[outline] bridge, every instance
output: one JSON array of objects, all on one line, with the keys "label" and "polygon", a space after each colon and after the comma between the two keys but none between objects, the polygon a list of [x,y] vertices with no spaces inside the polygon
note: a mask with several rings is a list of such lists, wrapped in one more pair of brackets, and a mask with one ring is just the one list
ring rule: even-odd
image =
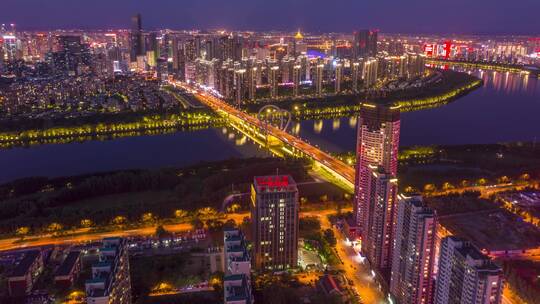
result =
[{"label": "bridge", "polygon": [[276,127],[266,123],[255,117],[240,110],[235,108],[224,101],[204,91],[180,82],[172,83],[194,93],[202,103],[208,106],[221,116],[234,128],[254,141],[262,146],[266,147],[274,154],[278,156],[288,156],[306,158],[312,161],[315,169],[331,182],[352,193],[354,188],[355,174],[354,168],[312,145]]}]

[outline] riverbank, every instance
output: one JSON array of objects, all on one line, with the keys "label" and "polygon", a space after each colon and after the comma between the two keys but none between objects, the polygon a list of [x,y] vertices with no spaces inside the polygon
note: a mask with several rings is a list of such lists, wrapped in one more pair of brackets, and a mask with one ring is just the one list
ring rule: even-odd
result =
[{"label": "riverbank", "polygon": [[[427,87],[391,92],[387,93],[385,96],[345,95],[339,95],[320,98],[315,98],[301,101],[291,100],[284,100],[275,104],[281,108],[289,111],[295,119],[316,119],[335,118],[358,114],[360,110],[359,102],[367,100],[377,103],[402,106],[402,111],[414,111],[444,105],[474,90],[482,85],[482,80],[468,74],[447,70],[449,71],[441,71],[442,76],[441,80]],[[249,104],[244,108],[250,113],[256,113],[266,104]]]},{"label": "riverbank", "polygon": [[539,70],[535,70],[529,69],[522,65],[515,65],[499,63],[484,62],[464,61],[457,60],[435,59],[427,59],[426,63],[438,66],[450,65],[457,66],[474,69],[478,69],[491,70],[500,72],[521,73],[525,73],[527,74],[534,73],[538,76]]},{"label": "riverbank", "polygon": [[6,131],[0,132],[0,149],[4,149],[16,147],[30,147],[35,145],[48,144],[60,144],[90,140],[108,140],[131,136],[162,134],[180,131],[193,131],[213,127],[222,126],[223,120],[208,110],[197,111],[174,113],[141,115],[137,114],[127,115],[123,115],[120,117],[108,116],[102,120],[98,118],[93,118],[87,123],[87,121],[75,122],[68,120],[58,123],[61,125],[46,128],[30,129],[25,129],[17,131]]}]

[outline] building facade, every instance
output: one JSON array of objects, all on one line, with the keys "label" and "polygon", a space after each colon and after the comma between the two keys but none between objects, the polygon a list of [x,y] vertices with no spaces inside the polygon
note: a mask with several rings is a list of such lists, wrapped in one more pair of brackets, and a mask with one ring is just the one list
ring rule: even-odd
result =
[{"label": "building facade", "polygon": [[85,282],[86,295],[88,304],[131,304],[131,286],[127,240],[120,238],[105,238],[99,252],[99,261],[92,266],[92,278]]},{"label": "building facade", "polygon": [[369,227],[361,227],[370,217],[369,211],[370,195],[368,190],[373,172],[373,167],[383,171],[387,175],[395,177],[397,174],[399,138],[400,132],[400,112],[398,107],[392,107],[363,103],[361,107],[357,128],[356,167],[355,190],[355,195],[353,204],[354,212],[354,216],[357,226],[357,237],[359,231],[361,237],[363,229]]},{"label": "building facade", "polygon": [[254,265],[257,270],[268,271],[283,271],[297,266],[298,254],[298,213],[299,209],[298,198],[298,190],[295,182],[291,176],[285,175],[277,175],[275,176],[265,176],[255,177],[252,185],[251,196],[252,203],[251,208],[251,215],[253,226],[253,239]]},{"label": "building facade", "polygon": [[248,251],[246,240],[242,232],[237,229],[224,229],[224,247],[223,251],[224,271],[224,304],[250,304],[254,302],[251,288],[251,257]]},{"label": "building facade", "polygon": [[432,297],[434,285],[434,275],[435,257],[437,237],[437,222],[435,212],[429,208],[425,206],[422,197],[407,197],[400,195],[399,199],[396,226],[391,276],[390,291],[399,304],[427,304],[432,303]]},{"label": "building facade", "polygon": [[363,215],[361,227],[365,227],[362,234],[362,250],[371,264],[371,266],[380,271],[380,273],[386,276],[390,269],[392,254],[392,246],[396,208],[397,186],[397,179],[392,175],[387,173],[382,166],[375,166],[369,165],[370,173],[368,179],[366,191],[367,197],[367,202]]},{"label": "building facade", "polygon": [[494,264],[491,259],[483,254],[469,242],[456,237],[450,236],[442,239],[439,261],[434,302],[436,304],[497,304],[502,302],[503,277],[501,268]]}]

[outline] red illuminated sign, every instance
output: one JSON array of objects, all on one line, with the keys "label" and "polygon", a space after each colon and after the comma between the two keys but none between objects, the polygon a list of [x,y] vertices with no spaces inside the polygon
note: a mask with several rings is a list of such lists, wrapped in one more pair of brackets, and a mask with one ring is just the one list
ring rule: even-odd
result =
[{"label": "red illuminated sign", "polygon": [[434,45],[432,44],[425,44],[424,47],[424,51],[425,55],[429,57],[433,57],[434,49]]},{"label": "red illuminated sign", "polygon": [[285,187],[289,185],[289,181],[288,176],[269,176],[267,177],[257,177],[256,180],[258,186],[263,186],[271,188],[280,187]]},{"label": "red illuminated sign", "polygon": [[452,42],[450,41],[445,41],[444,46],[444,54],[443,54],[446,60],[447,59],[450,57],[451,52]]}]

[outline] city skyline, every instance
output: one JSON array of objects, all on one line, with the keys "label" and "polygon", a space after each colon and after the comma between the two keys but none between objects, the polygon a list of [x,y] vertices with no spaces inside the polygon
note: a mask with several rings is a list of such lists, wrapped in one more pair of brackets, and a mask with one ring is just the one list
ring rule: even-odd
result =
[{"label": "city skyline", "polygon": [[[42,30],[78,28],[85,29],[130,28],[127,19],[137,13],[143,13],[145,17],[143,28],[148,30],[161,28],[188,29],[198,28],[205,29],[224,28],[234,30],[294,30],[299,28],[312,32],[347,32],[359,28],[376,28],[388,33],[500,34],[531,35],[540,34],[533,29],[540,27],[540,22],[533,12],[540,10],[540,3],[530,0],[515,3],[478,1],[472,3],[465,1],[455,1],[444,5],[423,0],[416,0],[402,4],[391,1],[380,3],[356,3],[352,1],[341,1],[330,8],[321,0],[312,1],[298,0],[291,3],[281,0],[269,3],[265,1],[236,1],[232,4],[212,0],[179,2],[163,0],[158,3],[131,3],[125,0],[116,1],[112,3],[99,0],[81,10],[80,5],[63,0],[50,1],[46,6],[40,5],[38,0],[15,1],[8,0],[3,5],[9,9],[0,11],[0,23],[16,23],[20,29],[36,29]],[[462,10],[465,4],[468,10]]]}]

